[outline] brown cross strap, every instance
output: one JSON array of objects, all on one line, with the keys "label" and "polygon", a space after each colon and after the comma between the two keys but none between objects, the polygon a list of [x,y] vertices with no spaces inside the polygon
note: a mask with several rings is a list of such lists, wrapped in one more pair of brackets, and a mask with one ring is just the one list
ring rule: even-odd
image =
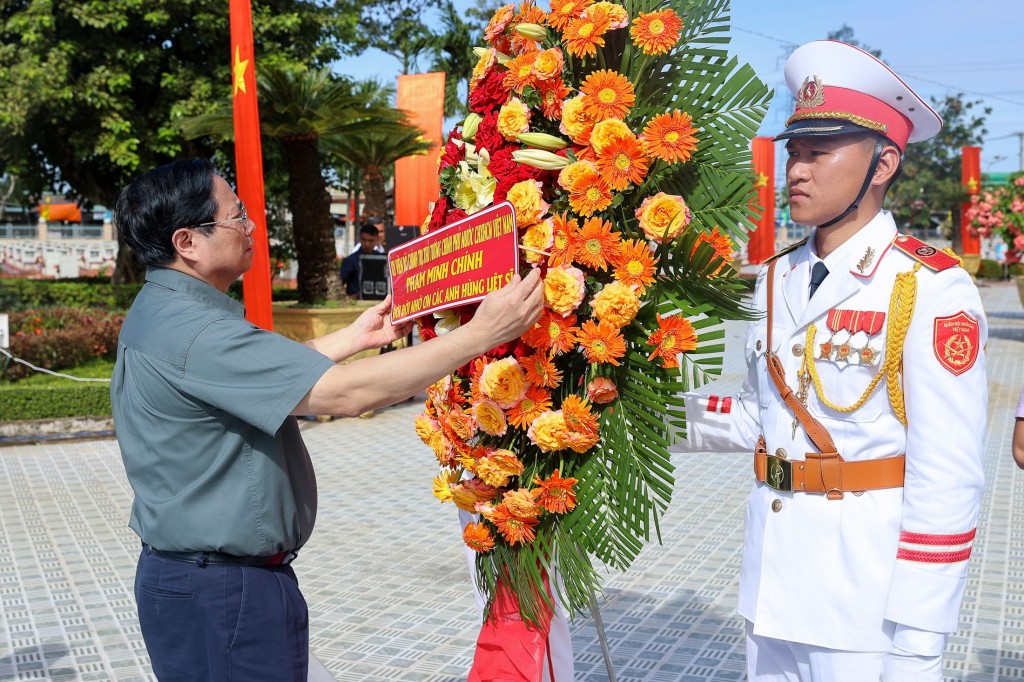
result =
[{"label": "brown cross strap", "polygon": [[805,408],[787,384],[785,378],[785,371],[781,361],[773,351],[772,332],[772,311],[773,305],[774,271],[777,260],[773,260],[769,266],[767,276],[767,348],[765,354],[768,372],[779,393],[781,398],[800,422],[811,441],[816,445],[821,453],[838,453],[828,430],[812,415]]},{"label": "brown cross strap", "polygon": [[799,421],[819,452],[806,454],[806,460],[788,460],[783,453],[769,456],[763,436],[759,437],[755,451],[754,466],[756,479],[777,490],[783,491],[825,494],[832,500],[842,499],[845,492],[850,492],[903,487],[905,475],[905,455],[861,461],[845,461],[838,452],[828,431],[803,405],[785,381],[785,370],[781,360],[773,351],[772,334],[772,318],[775,259],[769,265],[767,276],[767,347],[765,354],[768,372],[783,401]]}]

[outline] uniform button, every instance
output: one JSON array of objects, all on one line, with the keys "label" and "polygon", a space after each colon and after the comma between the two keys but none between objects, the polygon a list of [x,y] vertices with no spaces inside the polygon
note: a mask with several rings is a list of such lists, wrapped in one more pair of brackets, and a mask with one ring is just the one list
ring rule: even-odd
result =
[{"label": "uniform button", "polygon": [[782,508],[782,502],[779,498],[772,501],[771,507],[773,512],[780,512]]},{"label": "uniform button", "polygon": [[804,347],[800,344],[795,344],[792,348],[793,355],[799,357],[803,355],[804,351]]},{"label": "uniform button", "polygon": [[786,459],[787,457],[787,453],[785,449],[783,448],[778,448],[775,453],[776,456],[782,459]]}]

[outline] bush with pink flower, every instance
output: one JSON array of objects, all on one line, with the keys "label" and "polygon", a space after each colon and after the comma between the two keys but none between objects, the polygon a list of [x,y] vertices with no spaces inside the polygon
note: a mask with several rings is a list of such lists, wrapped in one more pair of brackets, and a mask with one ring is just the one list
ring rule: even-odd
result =
[{"label": "bush with pink flower", "polygon": [[1011,175],[1005,184],[972,197],[967,216],[971,221],[972,233],[982,237],[993,237],[1003,241],[1007,244],[1006,263],[1011,264],[1021,262],[1024,251],[1024,171]]}]

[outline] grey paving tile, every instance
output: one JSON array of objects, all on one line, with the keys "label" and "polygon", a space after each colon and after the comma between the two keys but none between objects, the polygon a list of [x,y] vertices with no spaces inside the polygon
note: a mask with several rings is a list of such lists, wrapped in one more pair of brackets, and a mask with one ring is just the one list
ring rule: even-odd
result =
[{"label": "grey paving tile", "polygon": [[[311,651],[338,681],[454,682],[466,679],[478,626],[454,510],[437,505],[430,492],[434,458],[413,434],[412,419],[419,405],[406,404],[377,412],[376,417],[307,424],[304,432],[317,469],[321,510],[316,532],[295,565],[311,614]],[[136,617],[132,589],[138,541],[126,524],[131,497],[114,440],[0,447],[0,548],[0,627],[0,680],[153,681]],[[607,572],[600,603],[618,679],[622,682],[744,680],[743,624],[734,612],[740,555],[743,501],[750,484],[747,455],[676,456],[680,474],[673,505],[661,524],[664,545],[646,547],[629,573]],[[992,329],[989,344],[990,409],[985,465],[988,482],[959,630],[947,647],[946,679],[976,682],[1024,679],[1024,525],[1015,522],[1024,507],[1024,477],[1009,457],[1014,411],[1024,376],[1024,314],[1013,285],[995,284],[981,289]],[[580,617],[573,625],[578,681],[606,681],[607,676],[593,621]],[[738,347],[744,335],[741,324],[725,329],[731,346],[717,391],[726,392],[738,386],[743,369]]]}]

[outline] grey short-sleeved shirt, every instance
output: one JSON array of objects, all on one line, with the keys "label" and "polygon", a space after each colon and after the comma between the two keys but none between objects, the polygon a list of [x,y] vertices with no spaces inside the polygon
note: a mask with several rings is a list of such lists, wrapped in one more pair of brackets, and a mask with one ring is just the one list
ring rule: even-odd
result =
[{"label": "grey short-sleeved shirt", "polygon": [[129,525],[145,542],[158,549],[170,551],[215,551],[244,556],[270,555],[300,547],[308,540],[315,521],[317,498],[313,467],[291,411],[334,362],[315,350],[246,322],[242,305],[206,283],[172,269],[150,267],[146,283],[126,317],[121,331],[111,389],[115,429],[128,479],[136,495]]}]

